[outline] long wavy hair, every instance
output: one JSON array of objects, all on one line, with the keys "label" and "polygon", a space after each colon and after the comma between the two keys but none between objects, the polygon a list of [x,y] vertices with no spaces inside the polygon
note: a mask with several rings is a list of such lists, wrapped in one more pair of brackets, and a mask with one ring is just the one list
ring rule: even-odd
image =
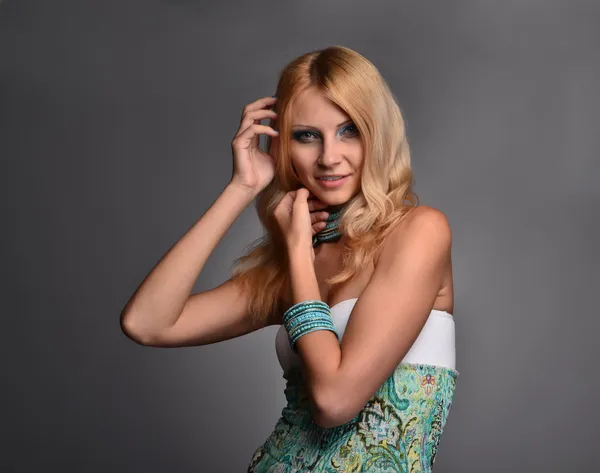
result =
[{"label": "long wavy hair", "polygon": [[[302,186],[292,166],[289,151],[291,107],[300,93],[310,87],[315,87],[328,99],[346,112],[358,128],[364,151],[364,157],[360,191],[344,205],[339,221],[339,228],[348,240],[342,251],[342,269],[326,281],[332,287],[352,279],[368,264],[376,264],[383,242],[389,233],[406,214],[420,202],[413,190],[413,175],[410,164],[410,152],[405,130],[405,124],[398,104],[387,83],[373,64],[359,53],[343,46],[333,46],[304,54],[289,63],[281,72],[276,91],[278,118],[269,124],[279,130],[279,146],[274,148],[276,168],[274,179],[257,197],[255,203],[259,219],[265,230],[264,234],[247,247],[248,253],[235,261],[231,279],[238,282],[249,295],[248,310],[254,321],[265,320],[274,313],[284,311],[283,298],[289,287],[287,252],[272,212],[285,194]],[[268,137],[268,149],[273,152]]]}]

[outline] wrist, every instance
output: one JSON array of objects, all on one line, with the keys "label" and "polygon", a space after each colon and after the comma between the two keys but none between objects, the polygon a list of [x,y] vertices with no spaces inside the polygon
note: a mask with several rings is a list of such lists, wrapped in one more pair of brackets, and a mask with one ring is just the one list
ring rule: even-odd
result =
[{"label": "wrist", "polygon": [[234,181],[230,181],[226,186],[226,190],[234,194],[239,195],[251,202],[260,192],[257,192],[256,190],[242,184],[237,183]]},{"label": "wrist", "polygon": [[314,267],[314,262],[309,248],[308,252],[304,249],[298,249],[289,253],[289,273],[293,302],[296,303],[300,301],[315,299],[320,300],[320,291]]},{"label": "wrist", "polygon": [[311,266],[314,261],[314,251],[312,247],[296,245],[297,246],[288,247],[288,260],[291,265],[302,265],[310,262]]}]

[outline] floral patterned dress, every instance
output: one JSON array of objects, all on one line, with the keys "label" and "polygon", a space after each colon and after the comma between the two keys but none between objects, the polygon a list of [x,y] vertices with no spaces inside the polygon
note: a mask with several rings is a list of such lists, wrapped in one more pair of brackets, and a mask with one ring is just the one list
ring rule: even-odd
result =
[{"label": "floral patterned dress", "polygon": [[283,375],[286,380],[285,393],[287,404],[269,437],[254,451],[247,473],[323,473],[327,472],[412,473],[431,472],[444,428],[451,408],[458,371],[445,367],[423,364],[401,363],[354,418],[345,424],[331,428],[323,428],[314,423],[309,412],[309,404],[300,369],[296,367]]}]

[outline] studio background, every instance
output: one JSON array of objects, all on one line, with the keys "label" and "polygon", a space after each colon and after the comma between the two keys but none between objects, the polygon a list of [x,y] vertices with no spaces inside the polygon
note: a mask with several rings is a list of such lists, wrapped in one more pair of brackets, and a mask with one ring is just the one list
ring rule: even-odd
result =
[{"label": "studio background", "polygon": [[[284,381],[275,353],[275,326],[243,337],[204,347],[169,349],[141,347],[125,337],[119,327],[119,312],[152,267],[210,206],[232,176],[231,142],[245,104],[274,93],[278,73],[288,61],[306,52],[337,44],[353,48],[373,62],[391,86],[405,115],[420,203],[442,209],[452,226],[458,382],[454,401],[434,466],[437,473],[600,471],[597,445],[599,383],[597,373],[599,230],[598,112],[600,108],[599,3],[580,0],[547,0],[391,2],[375,1],[234,2],[109,0],[0,1],[0,133],[3,272],[3,445],[0,466],[2,472],[244,472],[256,447],[266,439],[284,406]],[[210,257],[193,291],[209,290],[229,278],[233,262],[262,231],[252,204],[238,219]]]}]

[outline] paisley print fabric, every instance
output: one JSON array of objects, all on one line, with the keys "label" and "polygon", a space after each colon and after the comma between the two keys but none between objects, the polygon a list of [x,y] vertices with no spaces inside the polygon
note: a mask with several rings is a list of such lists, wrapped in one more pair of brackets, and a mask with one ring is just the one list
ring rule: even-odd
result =
[{"label": "paisley print fabric", "polygon": [[451,408],[458,371],[444,367],[422,364],[401,363],[356,416],[346,424],[330,428],[323,428],[314,423],[310,414],[307,394],[303,386],[302,376],[299,367],[283,374],[286,380],[285,394],[287,403],[271,434],[255,451],[248,467],[247,473],[322,473],[326,472],[413,473],[428,473],[432,471],[443,430]]}]

